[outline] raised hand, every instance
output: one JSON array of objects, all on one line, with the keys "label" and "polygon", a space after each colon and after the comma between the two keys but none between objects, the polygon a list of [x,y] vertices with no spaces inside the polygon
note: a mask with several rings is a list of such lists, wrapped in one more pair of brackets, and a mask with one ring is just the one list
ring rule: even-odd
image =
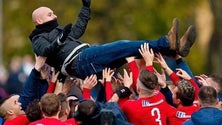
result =
[{"label": "raised hand", "polygon": [[67,77],[64,82],[62,89],[62,93],[66,94],[67,95],[71,90],[76,83],[78,81],[76,79],[69,77]]},{"label": "raised hand", "polygon": [[91,3],[91,0],[82,0],[83,6],[88,7],[90,7]]},{"label": "raised hand", "polygon": [[123,83],[125,87],[130,88],[133,83],[132,72],[131,72],[128,74],[125,68],[124,70],[124,74]]},{"label": "raised hand", "polygon": [[68,36],[71,31],[72,26],[71,22],[70,24],[67,24],[64,28],[61,35],[58,37],[57,42],[60,46],[61,45],[64,43]]},{"label": "raised hand", "polygon": [[57,95],[62,92],[63,84],[62,82],[58,81],[56,81],[56,86],[55,87],[54,94],[58,94]]},{"label": "raised hand", "polygon": [[35,61],[36,59],[34,67],[39,73],[40,71],[41,78],[43,79],[47,79],[47,78],[49,75],[50,69],[51,67],[45,63],[47,58],[42,56],[37,56],[35,53]]},{"label": "raised hand", "polygon": [[38,71],[40,72],[41,69],[45,64],[47,57],[37,56],[35,53],[35,63],[34,68]]},{"label": "raised hand", "polygon": [[99,80],[103,85],[105,81],[107,81],[111,82],[111,80],[114,74],[114,71],[109,68],[105,68],[104,70],[103,68],[102,75],[103,75],[101,80]]},{"label": "raised hand", "polygon": [[164,70],[165,69],[161,68],[161,74],[155,70],[154,74],[158,77],[158,84],[159,84],[161,88],[165,88],[167,86],[166,81],[166,76],[164,72]]},{"label": "raised hand", "polygon": [[159,64],[160,64],[163,69],[167,69],[168,67],[168,66],[165,60],[159,52],[157,55],[156,53],[156,59]]},{"label": "raised hand", "polygon": [[144,43],[143,46],[142,44],[139,50],[140,53],[144,59],[146,64],[146,66],[152,65],[153,63],[154,58],[154,54],[153,50],[149,48],[149,44],[148,43]]},{"label": "raised hand", "polygon": [[202,75],[196,76],[195,77],[198,81],[198,82],[204,86],[209,86],[209,85],[206,80],[208,77],[208,76],[204,74],[200,74]]},{"label": "raised hand", "polygon": [[179,68],[175,69],[177,70],[176,75],[186,80],[190,80],[191,78],[187,72]]},{"label": "raised hand", "polygon": [[162,69],[164,69],[168,75],[172,74],[173,72],[169,67],[166,62],[165,60],[159,52],[157,55],[156,53],[156,58],[155,58],[160,65],[161,65]]},{"label": "raised hand", "polygon": [[53,67],[51,70],[51,72],[52,72],[50,81],[54,83],[56,83],[58,76],[60,72],[58,71],[57,73]]},{"label": "raised hand", "polygon": [[83,82],[83,88],[92,89],[97,83],[97,76],[96,75],[92,75],[88,77],[88,75]]}]

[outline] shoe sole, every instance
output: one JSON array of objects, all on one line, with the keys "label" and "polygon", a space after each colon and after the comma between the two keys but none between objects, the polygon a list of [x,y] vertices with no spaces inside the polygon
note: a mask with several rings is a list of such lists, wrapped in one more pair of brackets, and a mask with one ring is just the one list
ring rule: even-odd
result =
[{"label": "shoe sole", "polygon": [[189,53],[190,49],[194,43],[196,38],[196,28],[195,27],[191,25],[188,29],[187,41],[184,46],[180,51],[180,55],[183,57],[186,57]]},{"label": "shoe sole", "polygon": [[179,51],[179,47],[180,43],[178,42],[180,42],[179,37],[179,33],[180,29],[179,25],[179,21],[176,17],[173,21],[175,23],[176,29],[176,46],[175,50],[178,51]]}]

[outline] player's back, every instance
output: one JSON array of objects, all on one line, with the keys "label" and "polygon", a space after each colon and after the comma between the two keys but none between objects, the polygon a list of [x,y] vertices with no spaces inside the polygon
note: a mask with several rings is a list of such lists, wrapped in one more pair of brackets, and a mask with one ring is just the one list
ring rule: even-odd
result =
[{"label": "player's back", "polygon": [[129,100],[125,102],[122,108],[122,109],[130,123],[132,123],[136,125],[166,125],[168,120],[167,119],[172,117],[175,116],[176,109],[172,107],[166,103],[163,96],[160,92],[156,92],[152,97],[140,98],[137,100]]}]

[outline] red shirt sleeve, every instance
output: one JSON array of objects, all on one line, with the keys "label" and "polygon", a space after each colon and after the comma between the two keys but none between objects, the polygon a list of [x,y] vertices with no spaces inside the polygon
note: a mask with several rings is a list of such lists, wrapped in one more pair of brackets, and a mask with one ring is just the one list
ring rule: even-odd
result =
[{"label": "red shirt sleeve", "polygon": [[135,61],[131,61],[133,62],[128,63],[129,71],[132,72],[133,78],[133,85],[132,86],[135,91],[136,89],[137,79],[139,74],[139,70]]},{"label": "red shirt sleeve", "polygon": [[173,81],[174,85],[177,85],[177,83],[180,79],[174,72],[173,73],[169,75],[170,79]]},{"label": "red shirt sleeve", "polygon": [[188,81],[190,81],[192,85],[195,89],[195,100],[198,100],[198,96],[199,88],[195,81],[193,80],[195,79],[191,79]]},{"label": "red shirt sleeve", "polygon": [[55,89],[56,83],[52,82],[51,81],[47,90],[47,93],[53,93]]},{"label": "red shirt sleeve", "polygon": [[154,73],[154,71],[155,71],[153,66],[151,64],[150,66],[146,66],[146,69],[152,73]]},{"label": "red shirt sleeve", "polygon": [[90,99],[90,95],[91,97],[90,93],[90,89],[84,88],[83,89],[83,98],[86,99]]},{"label": "red shirt sleeve", "polygon": [[106,101],[110,100],[113,95],[113,90],[111,84],[110,80],[109,82],[108,80],[105,84],[105,89],[106,97]]}]

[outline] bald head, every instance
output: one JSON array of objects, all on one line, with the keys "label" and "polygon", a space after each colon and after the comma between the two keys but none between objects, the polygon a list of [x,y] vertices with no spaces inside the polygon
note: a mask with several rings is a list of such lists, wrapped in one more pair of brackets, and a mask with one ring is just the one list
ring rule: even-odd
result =
[{"label": "bald head", "polygon": [[24,114],[25,114],[23,110],[22,109],[21,104],[22,103],[18,102],[19,98],[19,95],[13,95],[3,100],[0,104],[0,116],[4,118],[4,119],[8,119],[13,118],[19,115]]},{"label": "bald head", "polygon": [[40,7],[36,9],[35,9],[32,14],[32,19],[35,24],[35,25],[39,25],[52,20],[57,19],[57,17],[50,8],[46,7]]}]

